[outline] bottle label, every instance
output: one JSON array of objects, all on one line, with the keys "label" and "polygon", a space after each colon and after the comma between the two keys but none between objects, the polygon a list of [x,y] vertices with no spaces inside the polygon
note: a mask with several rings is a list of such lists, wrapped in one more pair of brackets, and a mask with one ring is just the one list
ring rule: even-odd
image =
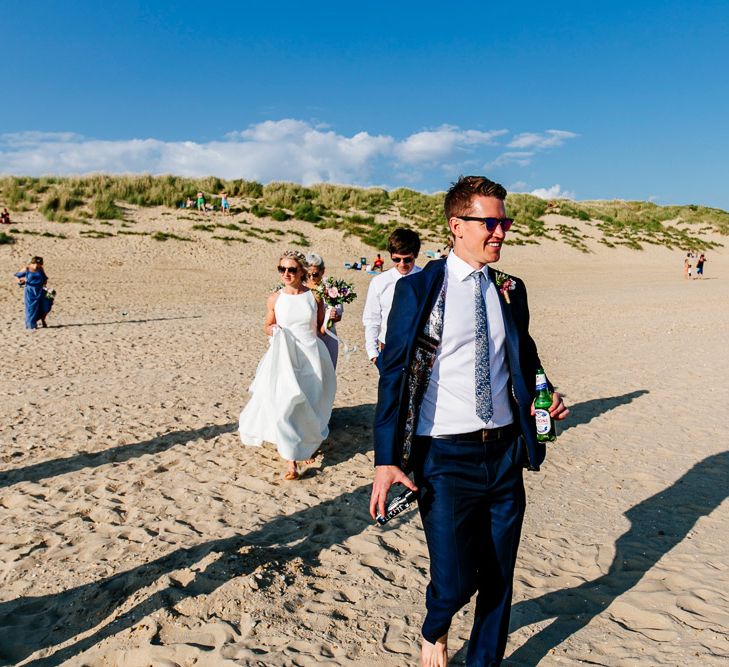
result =
[{"label": "bottle label", "polygon": [[535,409],[536,431],[538,435],[545,435],[549,434],[551,427],[551,417],[548,411],[543,409]]},{"label": "bottle label", "polygon": [[536,390],[539,391],[548,389],[547,381],[545,374],[536,374]]}]

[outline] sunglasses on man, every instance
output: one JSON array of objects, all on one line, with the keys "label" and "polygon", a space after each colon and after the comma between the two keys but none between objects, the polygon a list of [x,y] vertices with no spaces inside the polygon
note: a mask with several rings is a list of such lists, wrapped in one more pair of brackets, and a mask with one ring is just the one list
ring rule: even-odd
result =
[{"label": "sunglasses on man", "polygon": [[454,216],[465,221],[474,221],[481,222],[489,232],[493,232],[500,224],[504,232],[508,231],[512,225],[514,221],[512,218],[481,217],[472,216]]},{"label": "sunglasses on man", "polygon": [[400,257],[395,255],[391,256],[392,261],[397,264],[402,263],[408,265],[415,261],[413,256]]},{"label": "sunglasses on man", "polygon": [[279,274],[281,274],[282,275],[286,273],[290,275],[296,275],[299,269],[298,267],[287,267],[279,266],[277,267]]}]

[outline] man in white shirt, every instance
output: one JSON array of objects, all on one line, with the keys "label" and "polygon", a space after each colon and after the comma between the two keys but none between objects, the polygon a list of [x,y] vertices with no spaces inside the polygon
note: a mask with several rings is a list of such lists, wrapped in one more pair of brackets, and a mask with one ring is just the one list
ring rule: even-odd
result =
[{"label": "man in white shirt", "polygon": [[[506,189],[484,177],[470,176],[459,179],[445,196],[445,212],[454,244],[448,258],[429,262],[421,273],[398,283],[394,296],[387,344],[379,360],[380,377],[374,427],[375,473],[369,512],[383,514],[389,486],[397,482],[416,492],[430,557],[430,581],[426,593],[426,615],[422,630],[421,666],[446,667],[448,632],[453,616],[477,593],[466,664],[475,667],[500,665],[508,636],[513,574],[525,505],[522,468],[537,470],[545,457],[545,444],[536,438],[533,404],[536,374],[542,365],[530,332],[526,290],[523,281],[487,266],[499,260],[505,235],[514,220],[505,216]],[[552,419],[563,419],[569,412],[556,391],[549,412]],[[405,474],[412,470],[414,482]]]},{"label": "man in white shirt", "polygon": [[393,231],[388,240],[388,250],[395,266],[387,271],[372,279],[368,291],[362,319],[365,329],[365,344],[368,357],[375,364],[386,341],[387,323],[391,308],[396,283],[404,276],[418,272],[422,269],[414,264],[420,249],[420,240],[417,232],[404,228],[398,228]]}]

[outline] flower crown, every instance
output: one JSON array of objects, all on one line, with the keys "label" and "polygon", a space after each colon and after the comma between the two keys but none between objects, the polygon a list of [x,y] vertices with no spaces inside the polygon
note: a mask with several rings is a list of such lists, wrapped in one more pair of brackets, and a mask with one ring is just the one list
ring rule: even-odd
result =
[{"label": "flower crown", "polygon": [[282,253],[281,259],[287,258],[292,259],[298,262],[303,269],[305,269],[308,267],[308,263],[304,254],[298,251],[294,250],[287,250]]}]

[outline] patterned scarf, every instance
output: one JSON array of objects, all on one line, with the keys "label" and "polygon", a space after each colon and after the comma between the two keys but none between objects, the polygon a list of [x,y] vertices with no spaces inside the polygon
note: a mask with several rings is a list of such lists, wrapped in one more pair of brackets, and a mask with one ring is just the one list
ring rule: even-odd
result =
[{"label": "patterned scarf", "polygon": [[445,281],[432,311],[422,331],[418,336],[415,343],[415,350],[410,367],[408,377],[408,402],[401,458],[403,470],[407,470],[409,466],[415,434],[418,422],[421,403],[428,386],[437,351],[442,339],[446,286]]}]

